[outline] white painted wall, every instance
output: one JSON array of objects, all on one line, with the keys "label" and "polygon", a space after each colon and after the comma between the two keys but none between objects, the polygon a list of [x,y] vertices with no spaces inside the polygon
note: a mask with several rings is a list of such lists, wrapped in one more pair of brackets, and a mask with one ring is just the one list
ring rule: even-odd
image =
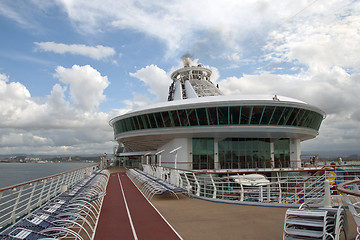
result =
[{"label": "white painted wall", "polygon": [[181,147],[182,148],[177,151],[177,168],[182,169],[191,170],[192,156],[190,153],[191,151],[192,138],[178,138],[169,142],[165,145],[159,148],[158,151],[163,150],[164,148],[164,152],[161,153],[161,159],[162,163],[161,165],[165,167],[174,167],[175,165],[175,153],[169,153],[173,150],[181,146]]}]

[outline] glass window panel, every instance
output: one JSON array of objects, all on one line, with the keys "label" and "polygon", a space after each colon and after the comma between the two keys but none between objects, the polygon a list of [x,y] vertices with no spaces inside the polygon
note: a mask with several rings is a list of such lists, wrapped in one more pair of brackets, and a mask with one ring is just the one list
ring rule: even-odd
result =
[{"label": "glass window panel", "polygon": [[293,108],[288,107],[286,108],[285,109],[278,123],[278,125],[285,125],[289,117],[293,110]]},{"label": "glass window panel", "polygon": [[126,131],[130,131],[131,130],[128,125],[127,120],[128,119],[125,119],[121,120],[123,121],[124,129],[125,127]]},{"label": "glass window panel", "polygon": [[320,114],[319,113],[317,117],[315,129],[318,130],[319,130],[321,123],[323,119],[323,116]]},{"label": "glass window panel", "polygon": [[144,128],[145,129],[149,128],[147,119],[146,115],[142,115],[140,116],[143,124]]},{"label": "glass window panel", "polygon": [[137,130],[138,129],[144,129],[144,127],[140,116],[137,116],[133,117],[135,125],[136,126],[138,126]]},{"label": "glass window panel", "polygon": [[161,114],[163,118],[165,126],[166,127],[172,127],[173,125],[172,126],[172,121],[170,117],[169,112],[165,111],[166,112],[161,112]]},{"label": "glass window panel", "polygon": [[306,119],[306,120],[303,121],[302,127],[309,127],[313,116],[313,113],[310,111],[308,111],[307,115],[308,115]]},{"label": "glass window panel", "polygon": [[254,106],[253,109],[251,120],[251,124],[259,124],[260,122],[261,117],[263,113],[263,108],[265,107],[261,106]]},{"label": "glass window panel", "polygon": [[280,119],[285,108],[283,107],[277,107],[274,112],[271,121],[270,119],[270,124],[272,125],[276,125]]},{"label": "glass window panel", "polygon": [[218,107],[218,112],[219,124],[221,125],[225,125],[229,124],[228,117],[228,107]]},{"label": "glass window panel", "polygon": [[178,127],[181,126],[180,123],[180,121],[178,117],[177,112],[178,111],[174,110],[169,112],[172,117],[174,124],[174,126]]},{"label": "glass window panel", "polygon": [[300,112],[300,109],[296,108],[295,107],[289,118],[286,124],[287,125],[293,125]]},{"label": "glass window panel", "polygon": [[134,122],[134,117],[131,117],[127,120],[129,121],[130,129],[133,130],[137,130],[138,129]]},{"label": "glass window panel", "polygon": [[306,110],[305,109],[302,119],[300,119],[298,126],[303,127],[304,127],[305,124],[307,120],[310,115],[310,111]]},{"label": "glass window panel", "polygon": [[116,121],[118,122],[115,122],[113,126],[114,126],[114,135],[118,134],[118,133],[122,132],[121,129],[120,121]]},{"label": "glass window panel", "polygon": [[283,117],[285,112],[287,109],[285,106],[284,109],[280,116],[277,123],[278,126],[280,122],[283,121]]},{"label": "glass window panel", "polygon": [[124,121],[126,121],[127,128],[130,130],[128,131],[135,130],[133,127],[131,120],[131,118],[128,118]]},{"label": "glass window panel", "polygon": [[236,125],[240,123],[240,118],[239,120],[240,112],[240,107],[238,106],[233,106],[235,107],[230,107],[230,124],[236,124]]},{"label": "glass window panel", "polygon": [[154,114],[156,121],[157,125],[159,128],[163,128],[164,126],[163,120],[161,115],[158,111],[157,113],[154,113]]},{"label": "glass window panel", "polygon": [[198,123],[197,115],[195,109],[188,109],[186,110],[188,117],[188,121],[189,119],[190,126],[196,126],[200,125]]},{"label": "glass window panel", "polygon": [[217,114],[217,110],[214,106],[214,108],[207,108],[208,115],[209,119],[209,124],[212,125],[218,125]]},{"label": "glass window panel", "polygon": [[276,168],[280,167],[289,167],[290,165],[290,140],[288,139],[280,139],[274,142],[274,163]]},{"label": "glass window panel", "polygon": [[260,124],[264,124],[265,125],[269,124],[270,119],[273,114],[275,107],[273,106],[266,106],[263,112],[262,118]]},{"label": "glass window panel", "polygon": [[180,119],[181,126],[189,126],[188,119],[187,115],[185,110],[178,110],[177,113],[178,111],[179,121]]},{"label": "glass window panel", "polygon": [[211,138],[196,138],[192,139],[192,145],[193,165],[193,169],[214,169],[214,140]]},{"label": "glass window panel", "polygon": [[142,129],[142,125],[140,125],[138,119],[139,121],[138,116],[135,116],[131,118],[135,127],[136,130]]},{"label": "glass window panel", "polygon": [[241,110],[241,120],[240,124],[249,124],[249,119],[250,121],[249,117],[251,113],[251,107],[249,106],[243,106]]},{"label": "glass window panel", "polygon": [[196,108],[197,117],[198,115],[199,124],[202,125],[208,125],[207,117],[206,112],[204,108],[198,108],[197,110]]},{"label": "glass window panel", "polygon": [[300,109],[300,112],[294,123],[294,126],[300,126],[300,124],[302,120],[306,114],[306,110]]},{"label": "glass window panel", "polygon": [[156,121],[154,116],[151,112],[149,115],[148,113],[148,116],[151,128],[157,128],[156,123]]}]

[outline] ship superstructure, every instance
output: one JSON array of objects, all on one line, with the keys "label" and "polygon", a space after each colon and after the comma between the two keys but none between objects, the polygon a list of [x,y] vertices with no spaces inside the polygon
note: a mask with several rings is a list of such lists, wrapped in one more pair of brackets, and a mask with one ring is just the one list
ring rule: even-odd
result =
[{"label": "ship superstructure", "polygon": [[[300,142],[316,137],[325,113],[316,107],[295,99],[282,96],[270,95],[224,95],[211,80],[211,70],[203,65],[192,63],[189,58],[185,58],[183,67],[171,73],[171,84],[169,88],[168,101],[150,105],[114,118],[109,123],[114,129],[114,136],[120,147],[116,153],[125,164],[137,166],[141,161],[152,164],[157,164],[160,157],[164,166],[193,170],[211,169],[215,170],[238,169],[270,168],[272,160],[276,166],[287,167],[297,167],[301,166],[300,156],[301,152]],[[178,160],[175,160],[175,151]]]}]

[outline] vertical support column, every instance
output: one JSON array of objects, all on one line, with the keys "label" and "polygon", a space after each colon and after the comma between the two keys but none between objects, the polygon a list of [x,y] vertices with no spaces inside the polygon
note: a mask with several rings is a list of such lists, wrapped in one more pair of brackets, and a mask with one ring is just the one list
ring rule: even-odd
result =
[{"label": "vertical support column", "polygon": [[270,156],[272,160],[273,158],[273,160],[275,164],[274,150],[274,142],[270,142]]},{"label": "vertical support column", "polygon": [[216,170],[220,169],[219,156],[218,151],[219,153],[218,149],[218,145],[219,139],[215,138],[214,139],[214,166]]},{"label": "vertical support column", "polygon": [[289,146],[290,152],[290,166],[294,168],[299,168],[301,167],[301,163],[300,156],[301,152],[300,139],[290,139],[290,148]]}]

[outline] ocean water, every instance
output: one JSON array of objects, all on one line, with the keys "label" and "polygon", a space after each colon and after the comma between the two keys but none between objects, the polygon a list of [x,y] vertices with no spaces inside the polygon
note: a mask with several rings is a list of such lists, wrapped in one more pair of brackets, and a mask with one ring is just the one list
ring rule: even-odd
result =
[{"label": "ocean water", "polygon": [[73,162],[71,163],[0,163],[0,189],[6,187],[33,180],[64,172],[95,164],[93,163],[83,163]]}]

